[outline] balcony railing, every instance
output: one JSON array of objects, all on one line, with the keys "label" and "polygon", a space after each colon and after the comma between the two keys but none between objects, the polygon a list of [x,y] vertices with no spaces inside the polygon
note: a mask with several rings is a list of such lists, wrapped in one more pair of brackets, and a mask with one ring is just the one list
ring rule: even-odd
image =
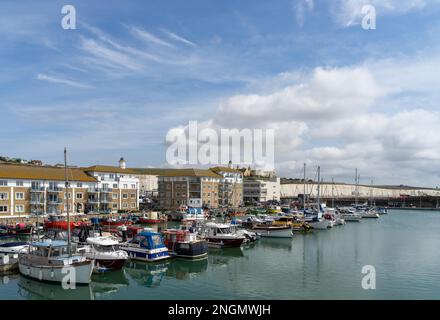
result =
[{"label": "balcony railing", "polygon": [[33,192],[44,192],[45,190],[45,188],[40,186],[31,186],[31,187],[30,191]]},{"label": "balcony railing", "polygon": [[86,192],[91,193],[98,193],[99,192],[99,188],[88,188],[88,191]]},{"label": "balcony railing", "polygon": [[111,201],[111,199],[105,198],[104,198],[99,201],[102,203],[110,203]]},{"label": "balcony railing", "polygon": [[48,199],[48,203],[51,204],[62,204],[63,202],[63,200],[61,199]]},{"label": "balcony railing", "polygon": [[31,205],[43,205],[44,203],[44,199],[31,199],[30,202]]},{"label": "balcony railing", "polygon": [[99,203],[99,199],[95,198],[91,198],[93,199],[88,199],[88,202],[92,204],[98,204]]},{"label": "balcony railing", "polygon": [[60,187],[50,187],[46,190],[49,192],[60,192],[64,190]]}]

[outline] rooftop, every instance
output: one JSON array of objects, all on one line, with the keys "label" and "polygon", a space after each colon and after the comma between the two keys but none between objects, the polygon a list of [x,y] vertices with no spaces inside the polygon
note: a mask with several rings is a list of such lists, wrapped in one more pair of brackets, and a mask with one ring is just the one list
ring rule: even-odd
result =
[{"label": "rooftop", "polygon": [[[60,167],[42,166],[26,165],[20,164],[4,163],[0,163],[0,178],[7,179],[19,179],[38,180],[65,181],[65,169]],[[96,179],[88,175],[82,170],[78,168],[72,168],[68,167],[68,180],[71,181],[96,182]]]},{"label": "rooftop", "polygon": [[162,172],[161,176],[168,177],[189,177],[187,176],[194,177],[207,177],[218,178],[222,178],[222,176],[210,170],[202,169],[169,169],[169,170]]},{"label": "rooftop", "polygon": [[93,172],[112,173],[119,173],[132,174],[136,174],[136,172],[131,169],[124,169],[116,166],[96,165],[95,166],[87,167],[81,169],[87,172]]},{"label": "rooftop", "polygon": [[210,169],[210,170],[217,173],[218,172],[225,172],[238,173],[242,173],[242,170],[238,169],[231,168],[223,166],[219,166],[211,168]]}]

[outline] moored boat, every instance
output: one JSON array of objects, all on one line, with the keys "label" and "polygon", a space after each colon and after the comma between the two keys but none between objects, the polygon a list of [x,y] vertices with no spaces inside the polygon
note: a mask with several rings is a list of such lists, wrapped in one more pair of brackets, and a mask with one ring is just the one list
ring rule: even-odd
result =
[{"label": "moored boat", "polygon": [[128,258],[128,254],[124,251],[119,249],[119,242],[112,237],[101,236],[97,237],[90,237],[86,239],[87,245],[82,246],[79,250],[88,258],[95,261],[95,268],[105,268],[105,270],[117,270],[122,268],[125,262]]},{"label": "moored boat", "polygon": [[171,255],[178,257],[192,259],[199,259],[207,257],[208,249],[208,243],[206,240],[202,240],[198,238],[198,234],[195,232],[190,232],[193,230],[177,229],[168,229],[163,232],[165,238],[164,242],[168,249]]},{"label": "moored boat", "polygon": [[18,254],[0,254],[0,274],[14,272],[19,269],[18,268]]},{"label": "moored boat", "polygon": [[170,258],[170,253],[169,255],[168,249],[165,245],[161,236],[159,233],[148,230],[143,230],[134,236],[134,238],[127,242],[120,245],[120,248],[128,253],[129,258],[144,261],[151,262]]},{"label": "moored boat", "polygon": [[19,253],[25,250],[29,247],[29,243],[28,242],[24,242],[20,241],[22,242],[12,242],[4,243],[0,244],[0,254],[10,254]]},{"label": "moored boat", "polygon": [[205,224],[202,228],[202,236],[208,241],[208,245],[210,246],[223,248],[236,247],[240,247],[245,240],[245,236],[239,234],[232,229],[230,225],[212,222],[210,222]]},{"label": "moored boat", "polygon": [[144,224],[150,224],[159,223],[162,221],[159,217],[159,213],[154,211],[144,214],[142,217],[139,217],[139,223]]},{"label": "moored boat", "polygon": [[262,225],[258,225],[254,226],[252,230],[259,234],[261,237],[280,238],[292,238],[293,236],[292,227],[290,226],[280,226],[270,225],[260,224]]}]

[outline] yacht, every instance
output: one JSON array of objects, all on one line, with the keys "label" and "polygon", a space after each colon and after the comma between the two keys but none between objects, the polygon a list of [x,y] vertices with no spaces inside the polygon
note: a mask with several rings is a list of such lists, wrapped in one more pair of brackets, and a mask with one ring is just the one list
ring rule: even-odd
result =
[{"label": "yacht", "polygon": [[207,240],[209,245],[215,247],[219,247],[223,248],[230,247],[240,247],[245,240],[245,236],[237,233],[229,224],[224,224],[212,222],[207,222],[202,228],[201,235]]},{"label": "yacht", "polygon": [[77,253],[72,246],[69,251],[69,245],[67,241],[59,240],[53,241],[49,239],[44,241],[31,243],[27,252],[20,255],[18,263],[20,273],[25,276],[41,281],[58,282],[62,282],[66,277],[66,268],[74,268],[73,279],[76,284],[89,284],[91,280],[91,276],[94,268],[94,262],[83,255]]},{"label": "yacht", "polygon": [[170,255],[168,249],[165,245],[160,233],[154,232],[149,228],[145,228],[144,230],[138,233],[129,241],[120,245],[120,248],[128,253],[128,256],[133,259],[144,261],[151,262],[162,260],[170,258]]},{"label": "yacht", "polygon": [[122,268],[125,262],[128,258],[127,252],[119,249],[119,242],[111,236],[100,236],[96,237],[90,237],[86,239],[86,244],[82,246],[79,250],[88,258],[95,261],[96,268],[102,270],[103,267],[106,270],[117,270]]}]

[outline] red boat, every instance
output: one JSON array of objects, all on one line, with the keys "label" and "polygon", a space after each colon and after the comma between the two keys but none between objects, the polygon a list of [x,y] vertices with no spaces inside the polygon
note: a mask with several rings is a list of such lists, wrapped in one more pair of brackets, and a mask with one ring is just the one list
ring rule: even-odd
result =
[{"label": "red boat", "polygon": [[150,212],[145,215],[139,218],[139,223],[144,224],[151,224],[160,223],[161,221],[157,212]]},{"label": "red boat", "polygon": [[12,235],[32,235],[33,227],[32,225],[28,225],[24,223],[18,223],[14,226],[8,226],[8,233]]},{"label": "red boat", "polygon": [[121,226],[127,225],[131,225],[132,223],[132,222],[128,220],[111,219],[107,219],[102,221],[101,220],[100,224],[102,227],[106,227],[115,228]]},{"label": "red boat", "polygon": [[[64,221],[61,220],[57,221],[45,221],[44,224],[44,228],[47,230],[51,229],[62,230],[67,230],[68,228],[68,226],[67,221]],[[70,222],[70,229],[73,230],[77,225],[75,222]]]}]

